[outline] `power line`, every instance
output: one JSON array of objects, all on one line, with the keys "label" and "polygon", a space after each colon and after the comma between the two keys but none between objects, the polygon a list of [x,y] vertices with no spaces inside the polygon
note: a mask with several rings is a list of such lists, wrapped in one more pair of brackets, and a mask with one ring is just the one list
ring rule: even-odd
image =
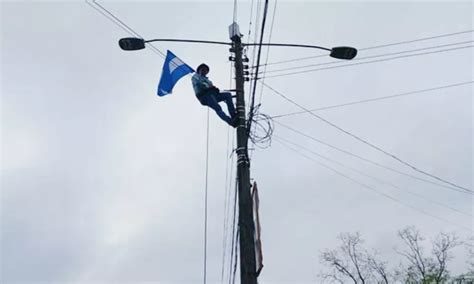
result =
[{"label": "power line", "polygon": [[[221,283],[223,283],[224,279],[225,266],[227,246],[228,224],[228,206],[230,199],[230,186],[228,186],[229,176],[229,161],[230,149],[229,151],[230,143],[230,129],[228,127],[227,132],[226,160],[225,180],[224,209],[223,235],[222,261],[221,274]],[[232,75],[233,73],[232,64],[230,64],[230,88],[232,88]],[[231,170],[232,172],[232,167]]]},{"label": "power line", "polygon": [[324,70],[334,69],[338,68],[354,66],[380,62],[389,61],[404,58],[413,57],[432,54],[452,51],[474,47],[474,46],[470,45],[472,46],[466,46],[454,48],[440,50],[436,51],[428,52],[399,56],[383,59],[368,61],[341,65],[321,68],[307,70],[303,71],[293,72],[281,74],[271,76],[267,76],[260,78],[256,78],[258,79],[269,78],[273,78],[291,75],[300,74],[311,72],[314,72]]},{"label": "power line", "polygon": [[[417,94],[430,92],[438,90],[456,87],[470,84],[474,84],[474,81],[468,81],[446,85],[430,88],[413,91],[401,93],[393,95],[378,97],[374,98],[355,101],[346,103],[311,109],[309,110],[312,112],[330,109],[342,107],[370,102],[396,98],[399,97],[412,95]],[[284,114],[279,115],[271,116],[271,118],[278,118],[296,115],[299,114],[307,113],[307,111],[298,111],[300,112],[295,112]]]},{"label": "power line", "polygon": [[[227,211],[227,207],[229,198],[228,195],[229,189],[227,186],[228,176],[228,172],[229,164],[227,158],[226,159],[226,164],[225,183],[224,204],[224,211],[223,232],[223,243],[222,247],[221,276],[221,283],[223,283],[225,266],[225,261],[227,242],[227,217],[228,219]],[[229,131],[228,129],[227,136],[227,153],[226,157],[228,156],[229,150]]]},{"label": "power line", "polygon": [[[121,20],[111,12],[102,5],[100,4],[95,0],[91,0],[94,4],[102,10],[102,11],[99,10],[86,0],[85,1],[86,3],[97,11],[99,12],[117,25],[128,33],[137,37],[142,38],[144,38],[128,25]],[[151,49],[152,51],[161,56],[165,59],[166,56],[162,51],[157,48],[151,43],[146,43]]]},{"label": "power line", "polygon": [[[272,34],[273,34],[273,30],[275,19],[277,5],[278,1],[276,0],[275,1],[271,25],[268,42],[271,42]],[[267,72],[267,64],[269,57],[270,46],[267,46],[267,50],[265,62],[264,66],[263,77],[264,77]],[[263,91],[263,85],[262,85],[260,90],[259,103],[260,104],[262,99]],[[263,81],[264,83],[264,78]]]},{"label": "power line", "polygon": [[398,45],[412,43],[416,42],[429,40],[438,38],[449,37],[451,36],[463,34],[470,33],[474,32],[473,28],[472,30],[468,30],[457,32],[449,33],[433,36],[416,39],[392,43],[368,47],[360,49],[361,50],[367,50],[380,48]]},{"label": "power line", "polygon": [[[359,61],[374,58],[389,56],[397,55],[402,54],[414,52],[438,48],[451,46],[465,44],[474,42],[471,40],[469,41],[465,41],[447,44],[427,47],[397,52],[388,53],[382,54],[363,57],[358,57],[353,59],[352,61]],[[315,64],[306,65],[302,66],[298,66],[280,69],[270,70],[271,71],[266,71],[266,73],[272,73],[293,70],[302,69],[312,67],[320,66],[337,64],[341,64],[340,60],[336,61],[333,61]]]},{"label": "power line", "polygon": [[[208,183],[208,164],[209,142],[209,110],[208,108],[207,119],[207,131],[206,154],[206,162],[205,185],[205,207],[204,230],[204,241],[203,278],[204,284],[206,283],[207,279],[207,219]],[[144,38],[133,29],[122,21],[112,13],[103,6],[94,0],[90,0],[100,8],[100,10],[86,0],[85,1],[86,3],[118,26],[129,34],[142,38]],[[151,43],[145,43],[150,47],[152,51],[161,56],[165,59],[166,56],[162,51],[157,48]]]},{"label": "power line", "polygon": [[[266,23],[266,19],[268,11],[268,4],[269,0],[265,0],[265,2],[262,21],[261,29],[259,47],[258,45],[257,64],[256,73],[258,74],[259,67],[261,55],[262,46],[264,34],[265,27]],[[247,125],[247,131],[251,131],[252,118],[254,110],[255,99],[256,91],[256,84],[254,84],[253,87],[251,99],[250,104],[249,117]]]},{"label": "power line", "polygon": [[[256,7],[255,21],[256,21],[254,30],[254,34],[253,43],[256,43],[258,38],[258,28],[260,21],[261,0],[257,0]],[[250,101],[252,93],[253,85],[257,83],[253,80],[249,81],[248,97],[247,101]],[[256,57],[255,55],[257,47],[256,45],[253,45],[252,53],[251,58],[252,56],[252,65],[255,65]],[[250,105],[247,105],[247,111],[250,111]],[[250,37],[248,40],[248,45],[250,42]],[[248,46],[244,48],[248,49]]]},{"label": "power line", "polygon": [[[234,166],[231,166],[230,171],[230,176],[228,186],[228,193],[229,197],[227,211],[227,229],[228,231],[230,220],[230,215],[232,212],[235,216],[236,204],[236,200],[237,196],[236,194],[236,190],[234,190],[233,201],[234,199],[234,205],[233,210],[231,205],[232,189],[231,191],[232,186],[232,182],[234,170]],[[235,221],[235,217],[233,217],[231,241],[232,243],[229,242],[231,245],[229,253],[230,259],[230,266],[228,270],[229,274],[229,280],[230,282],[232,264],[233,258],[231,254],[233,249],[234,243],[234,238],[235,230],[234,232]],[[234,154],[233,156],[231,152],[230,159],[230,164],[233,165],[234,159]],[[232,145],[231,149],[234,149],[235,145],[234,133],[232,140]],[[229,238],[227,233],[226,240]]]},{"label": "power line", "polygon": [[[106,17],[118,26],[128,33],[134,36],[139,38],[143,38],[142,36],[128,25],[121,20],[111,12],[94,0],[90,0],[100,8],[100,10],[96,7],[92,5],[86,0],[85,1],[86,3],[100,13]],[[146,42],[145,40],[145,44],[156,54],[162,57],[162,58],[166,58],[166,54],[165,54],[160,50],[154,46],[151,42]],[[183,67],[174,62],[170,62],[176,67],[179,68],[183,68]],[[162,41],[179,41],[181,40],[167,39],[162,39]],[[189,73],[185,76],[191,76]],[[199,41],[202,42],[210,42],[208,41]],[[191,39],[187,41],[192,41]]]},{"label": "power line", "polygon": [[[360,51],[375,49],[392,46],[405,44],[423,41],[439,38],[448,37],[462,34],[471,33],[474,31],[473,29],[469,30],[458,32],[444,34],[433,36],[410,40],[398,42],[379,45],[368,47],[357,49]],[[320,55],[316,56],[302,57],[288,60],[278,61],[271,63],[266,64],[268,65],[273,65],[298,61],[323,57],[325,57],[328,55]]]},{"label": "power line", "polygon": [[234,267],[232,277],[232,284],[235,284],[236,274],[237,269],[238,255],[237,244],[239,240],[239,235],[240,230],[237,230],[236,240],[235,245],[235,252]]},{"label": "power line", "polygon": [[[254,36],[253,43],[256,43],[258,35],[258,27],[260,16],[260,11],[261,1],[257,0],[256,7],[257,11],[256,9],[255,19],[256,23],[254,32]],[[251,1],[251,6],[249,24],[248,37],[247,42],[247,46],[245,46],[245,51],[246,57],[249,50],[249,49],[251,38],[250,39],[252,25],[253,11],[253,6],[254,0]],[[248,93],[248,97],[247,101],[251,100],[253,85],[256,83],[252,79],[249,83]],[[257,45],[253,45],[251,59],[252,57],[252,65],[255,65],[256,58],[255,55]],[[250,112],[250,105],[246,106],[248,112]]]},{"label": "power line", "polygon": [[[248,45],[250,42],[251,28],[252,24],[253,10],[253,6],[254,0],[252,0],[251,3],[250,15],[249,24],[248,36],[247,43]],[[249,93],[247,102],[248,101],[250,100],[252,85],[253,84],[257,83],[253,80],[249,82],[249,89],[248,93]],[[255,50],[256,46],[253,46],[252,53],[252,64],[254,64],[255,60],[254,56],[255,54]],[[246,54],[248,49],[248,48],[246,48],[245,51]],[[251,158],[253,153],[250,154],[250,160]],[[250,109],[251,108],[248,108],[248,112]],[[246,55],[247,57],[247,54]]]},{"label": "power line", "polygon": [[[259,104],[254,109],[253,113],[248,116],[252,119],[253,129],[249,129],[249,136],[252,143],[256,145],[252,136],[258,132],[257,127],[259,126],[264,130],[269,130],[267,131],[263,131],[267,134],[265,138],[263,137],[259,137],[265,139],[261,140],[260,139],[260,143],[267,142],[269,147],[271,143],[271,132],[273,132],[273,124],[270,117],[265,114],[259,113],[258,109],[261,105],[261,103],[263,92],[263,84],[260,89]],[[271,41],[275,19],[277,5],[278,1],[276,0],[274,5],[270,31],[268,41],[271,42]],[[269,56],[270,46],[267,46],[267,50],[265,62],[268,62]],[[259,123],[262,119],[267,123],[267,127],[261,127],[263,124]],[[250,159],[252,159],[253,151],[250,155]],[[263,73],[265,74],[266,67],[265,65],[265,69]],[[267,137],[269,139],[264,142],[264,141]],[[267,147],[262,147],[265,148]]]},{"label": "power line", "polygon": [[[207,251],[207,194],[208,172],[208,149],[209,141],[207,141],[206,156],[206,177],[205,200],[205,226],[204,233],[205,231],[204,242],[204,283],[206,283],[206,279]],[[96,4],[103,10],[107,13],[104,13],[94,7],[89,3],[85,0],[87,4],[95,9],[112,21],[127,32],[138,37],[142,38],[140,35],[124,23],[109,11],[99,4],[92,0]],[[235,240],[235,259],[233,281],[235,281],[235,276],[237,264],[237,243],[239,236],[239,231],[237,231],[236,237],[231,239]],[[235,224],[236,212],[237,190],[237,179],[236,182],[236,189],[234,201],[234,214],[233,227],[235,232],[236,227]],[[152,48],[157,51],[163,56],[166,56],[151,44],[147,42]],[[207,136],[209,140],[209,109],[208,111],[208,117]]]},{"label": "power line", "polygon": [[276,139],[290,144],[296,147],[304,150],[308,152],[325,160],[329,161],[338,165],[344,168],[348,169],[357,173],[360,175],[367,177],[381,183],[410,194],[424,200],[428,202],[448,209],[469,217],[472,217],[472,215],[463,211],[457,209],[443,203],[427,198],[420,194],[407,190],[405,190],[391,183],[385,181],[381,179],[367,174],[355,168],[346,165],[340,162],[323,155],[308,148],[293,142],[285,138],[275,136]]},{"label": "power line", "polygon": [[[230,136],[231,129],[228,127],[227,136],[226,166],[225,183],[225,190],[224,219],[223,256],[222,257],[221,280],[221,283],[224,283],[227,250],[228,246],[227,240],[229,239],[229,235],[228,231],[230,219],[231,202],[233,169],[234,159],[233,150],[231,150],[235,148],[235,135],[234,131],[231,137]],[[230,87],[232,90],[233,76],[233,72],[232,63],[230,63]],[[230,145],[231,138],[232,139],[232,144]],[[229,269],[229,278],[231,272]],[[230,168],[228,167],[230,163]]]},{"label": "power line", "polygon": [[271,144],[271,139],[274,127],[273,120],[269,116],[265,114],[260,112],[259,109],[262,106],[259,104],[254,108],[252,113],[248,116],[252,119],[252,125],[253,125],[252,129],[249,129],[248,135],[251,142],[256,146],[262,149],[268,148]]},{"label": "power line", "polygon": [[472,232],[472,229],[437,216],[431,214],[414,206],[405,203],[398,199],[375,188],[364,183],[360,182],[353,178],[325,164],[313,158],[306,155],[282,142],[277,140],[277,142],[286,147],[325,168],[330,170],[343,177],[357,184],[378,194],[384,197],[404,206],[420,213],[426,215],[444,222],[448,223]]},{"label": "power line", "polygon": [[440,184],[432,181],[415,176],[384,165],[353,153],[349,151],[332,145],[328,143],[309,135],[291,127],[281,123],[282,122],[275,121],[275,123],[281,126],[302,136],[333,149],[348,155],[369,163],[381,168],[409,177],[413,179],[434,185],[444,188],[459,192],[464,194],[468,194],[466,191],[458,189],[459,188],[449,186],[444,184]]},{"label": "power line", "polygon": [[311,114],[311,115],[320,120],[346,134],[376,150],[392,158],[418,172],[425,175],[450,185],[466,191],[470,193],[474,193],[472,190],[458,185],[454,183],[422,170],[405,161],[393,154],[388,152],[387,151],[348,131],[327,120],[311,111],[299,104],[294,101],[295,100],[290,99],[281,93],[264,83],[261,83],[271,90],[275,93],[289,102]]},{"label": "power line", "polygon": [[[234,203],[233,211],[230,213],[233,213],[232,227],[232,231],[231,240],[232,241],[230,249],[231,250],[230,254],[231,254],[230,264],[229,273],[229,281],[230,281],[233,259],[232,255],[232,251],[234,248],[234,239],[235,231],[236,207],[237,197],[238,199],[237,192],[237,186],[235,185],[234,193],[233,197]],[[237,171],[235,167],[231,167],[231,179],[229,185],[229,190],[231,190],[232,186],[232,169],[234,169],[234,174],[236,175],[237,174],[236,170]],[[229,204],[229,210],[232,210],[231,205],[233,204]],[[234,158],[232,154],[231,162],[232,164]]]},{"label": "power line", "polygon": [[250,14],[249,22],[248,39],[248,43],[250,43],[251,28],[252,26],[253,9],[253,6],[254,0],[251,1]]},{"label": "power line", "polygon": [[209,150],[209,110],[208,108],[207,115],[207,125],[206,138],[206,160],[205,181],[205,208],[204,229],[204,268],[203,266],[204,272],[204,284],[206,284],[207,278],[206,280],[207,274],[207,222],[208,200],[208,172]]},{"label": "power line", "polygon": [[[234,263],[234,267],[236,266],[237,258],[236,253],[237,255],[237,245],[238,241],[237,237],[239,233],[239,230],[237,230],[236,225],[236,218],[237,212],[236,207],[238,195],[237,192],[238,189],[237,184],[238,186],[237,176],[235,181],[234,200],[233,217],[232,232],[231,259],[229,272],[232,272],[233,265]],[[229,284],[233,283],[232,278],[235,282],[235,270],[234,268],[233,277],[229,274]],[[234,253],[235,255],[235,265],[234,262]]]},{"label": "power line", "polygon": [[[87,0],[85,0],[85,3],[89,5],[92,8],[107,18],[127,33],[131,34],[132,35],[137,35],[132,31],[131,31],[124,26],[120,24],[120,22],[116,20],[105,12],[98,8],[92,4]],[[91,0],[91,2],[97,4],[94,0]]]}]

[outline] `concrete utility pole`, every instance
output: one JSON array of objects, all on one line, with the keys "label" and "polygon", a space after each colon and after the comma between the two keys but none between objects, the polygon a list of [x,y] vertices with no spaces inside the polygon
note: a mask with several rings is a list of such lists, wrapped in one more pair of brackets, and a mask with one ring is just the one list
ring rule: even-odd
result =
[{"label": "concrete utility pole", "polygon": [[229,28],[230,36],[232,43],[232,50],[235,54],[236,93],[236,108],[239,119],[237,130],[237,176],[238,182],[239,216],[240,252],[240,272],[242,284],[257,284],[255,241],[255,230],[253,218],[253,208],[251,195],[250,168],[247,145],[248,143],[248,135],[246,125],[245,103],[244,92],[244,76],[242,52],[243,49],[240,32],[237,24],[233,23]]}]

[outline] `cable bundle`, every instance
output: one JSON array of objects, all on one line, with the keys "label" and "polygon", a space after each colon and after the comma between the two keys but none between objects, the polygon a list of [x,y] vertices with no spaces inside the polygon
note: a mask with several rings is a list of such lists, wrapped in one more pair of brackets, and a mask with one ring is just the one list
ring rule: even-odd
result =
[{"label": "cable bundle", "polygon": [[263,149],[268,148],[271,144],[271,140],[274,128],[274,123],[272,118],[268,115],[259,112],[260,104],[254,107],[252,112],[248,117],[252,119],[252,123],[249,125],[253,125],[248,134],[251,141],[260,148]]}]

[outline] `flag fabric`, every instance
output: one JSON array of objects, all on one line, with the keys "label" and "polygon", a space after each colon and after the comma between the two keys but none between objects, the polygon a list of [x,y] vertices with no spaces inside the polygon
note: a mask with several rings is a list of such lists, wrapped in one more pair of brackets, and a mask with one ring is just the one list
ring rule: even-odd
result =
[{"label": "flag fabric", "polygon": [[157,96],[164,96],[172,93],[173,88],[179,79],[188,74],[194,72],[194,70],[190,66],[185,63],[169,50],[168,49],[165,61],[163,67],[161,77],[158,85]]}]

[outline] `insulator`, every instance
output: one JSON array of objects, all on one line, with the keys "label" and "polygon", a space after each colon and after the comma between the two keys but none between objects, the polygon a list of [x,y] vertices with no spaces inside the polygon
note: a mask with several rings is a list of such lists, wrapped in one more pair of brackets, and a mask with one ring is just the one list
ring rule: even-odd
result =
[{"label": "insulator", "polygon": [[244,77],[244,81],[250,81],[250,78],[248,77]]},{"label": "insulator", "polygon": [[235,53],[235,49],[236,48],[232,47],[230,49],[229,47],[229,52],[234,53]]},{"label": "insulator", "polygon": [[249,69],[249,65],[243,65],[243,68],[244,70]]},{"label": "insulator", "polygon": [[235,57],[229,56],[229,61],[235,61]]},{"label": "insulator", "polygon": [[249,75],[251,73],[248,71],[244,71],[243,74],[245,75]]},{"label": "insulator", "polygon": [[245,62],[249,62],[249,59],[246,57],[244,57],[242,61]]}]

